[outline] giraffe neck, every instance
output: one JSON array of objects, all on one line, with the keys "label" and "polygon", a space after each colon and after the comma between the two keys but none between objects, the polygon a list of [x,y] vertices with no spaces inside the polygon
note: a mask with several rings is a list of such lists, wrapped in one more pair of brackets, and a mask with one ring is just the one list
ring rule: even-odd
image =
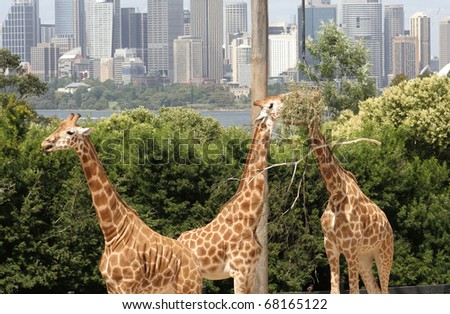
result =
[{"label": "giraffe neck", "polygon": [[267,172],[265,169],[267,165],[267,156],[269,148],[270,137],[273,126],[273,122],[269,120],[266,122],[258,124],[254,132],[251,145],[247,155],[246,162],[243,173],[237,193],[243,192],[248,189],[253,190],[256,188],[261,190],[261,198],[264,196],[262,192],[264,192]]},{"label": "giraffe neck", "polygon": [[111,243],[116,239],[120,238],[126,230],[127,221],[129,218],[128,213],[133,212],[120,197],[110,182],[94,147],[89,138],[85,136],[83,141],[75,148],[80,159],[82,166],[91,194],[92,199],[104,238],[107,245]]},{"label": "giraffe neck", "polygon": [[347,171],[342,167],[334,157],[332,152],[326,141],[324,136],[319,131],[318,125],[314,124],[308,127],[308,134],[314,154],[315,154],[319,167],[319,169],[325,185],[329,193],[333,194],[340,190],[344,188],[345,179],[347,175]]}]

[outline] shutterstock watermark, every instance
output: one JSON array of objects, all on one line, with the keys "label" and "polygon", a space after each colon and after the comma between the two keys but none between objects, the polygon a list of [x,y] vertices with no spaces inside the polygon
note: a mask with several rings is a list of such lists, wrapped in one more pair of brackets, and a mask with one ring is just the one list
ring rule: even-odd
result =
[{"label": "shutterstock watermark", "polygon": [[[265,156],[262,155],[263,151],[257,147],[251,151],[252,138],[206,138],[193,131],[186,134],[176,131],[169,136],[157,138],[144,138],[131,135],[130,130],[123,130],[121,136],[104,140],[100,143],[100,151],[102,155],[102,163],[112,165],[118,164],[131,165],[165,165],[169,164],[190,165],[229,165],[238,163],[245,164],[249,153],[252,161]],[[288,163],[302,160],[306,162],[315,160],[311,156],[308,139],[299,143],[299,137],[291,136],[276,136],[270,140],[269,149],[266,157],[270,162],[281,163]],[[343,158],[339,158],[342,164]]]}]

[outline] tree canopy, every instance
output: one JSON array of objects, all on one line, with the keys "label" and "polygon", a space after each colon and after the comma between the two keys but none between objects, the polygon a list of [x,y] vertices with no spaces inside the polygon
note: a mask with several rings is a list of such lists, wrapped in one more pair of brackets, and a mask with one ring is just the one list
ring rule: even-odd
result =
[{"label": "tree canopy", "polygon": [[343,31],[339,29],[335,23],[331,22],[322,24],[315,41],[310,38],[306,41],[306,50],[309,57],[309,63],[299,63],[299,71],[304,74],[305,78],[321,86],[323,92],[325,104],[331,114],[336,114],[343,110],[349,109],[357,113],[359,101],[363,100],[376,95],[376,88],[373,80],[370,76],[370,68],[368,52],[362,41],[357,42],[351,41]]}]

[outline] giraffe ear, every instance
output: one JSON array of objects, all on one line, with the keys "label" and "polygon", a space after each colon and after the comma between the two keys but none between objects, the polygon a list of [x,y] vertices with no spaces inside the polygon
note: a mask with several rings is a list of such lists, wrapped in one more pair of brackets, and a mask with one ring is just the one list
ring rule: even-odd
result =
[{"label": "giraffe ear", "polygon": [[80,128],[80,134],[85,135],[89,135],[91,133],[92,129],[93,128]]},{"label": "giraffe ear", "polygon": [[260,113],[258,117],[255,119],[255,123],[259,123],[264,122],[264,121],[268,116],[267,110],[263,109]]}]

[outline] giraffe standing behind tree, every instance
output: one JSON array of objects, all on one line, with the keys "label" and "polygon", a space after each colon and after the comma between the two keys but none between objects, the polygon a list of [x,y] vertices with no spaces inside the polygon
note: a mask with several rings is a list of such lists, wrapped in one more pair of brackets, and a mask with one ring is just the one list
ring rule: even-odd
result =
[{"label": "giraffe standing behind tree", "polygon": [[105,244],[104,251],[99,264],[99,269],[104,279],[109,293],[201,293],[202,283],[198,260],[191,250],[176,240],[161,235],[149,228],[138,216],[137,212],[123,201],[115,190],[108,178],[92,143],[87,136],[92,129],[79,127],[76,123],[80,116],[71,114],[67,119],[60,124],[59,128],[44,140],[41,145],[47,153],[59,150],[75,149],[79,157],[89,187],[96,212],[104,238]]},{"label": "giraffe standing behind tree", "polygon": [[221,209],[217,216],[210,223],[203,227],[182,233],[177,239],[193,250],[198,257],[203,278],[214,280],[226,279],[232,277],[234,281],[234,293],[250,293],[252,288],[261,247],[257,240],[256,231],[261,215],[263,203],[267,195],[266,178],[267,155],[269,148],[271,134],[277,117],[283,105],[283,95],[279,96],[271,96],[261,101],[257,101],[253,104],[262,108],[260,115],[255,120],[256,126],[241,180],[237,192]]},{"label": "giraffe standing behind tree", "polygon": [[[308,136],[311,142],[312,149],[316,157],[323,181],[330,196],[324,213],[321,218],[321,223],[324,236],[324,245],[330,266],[331,278],[331,293],[339,293],[340,270],[339,263],[339,258],[341,254],[345,256],[348,266],[350,293],[359,293],[359,275],[361,276],[368,293],[388,293],[388,288],[390,273],[393,261],[394,246],[393,233],[391,226],[384,212],[361,191],[355,178],[352,173],[343,168],[335,158],[324,137],[319,130],[319,124],[316,120],[308,125]],[[374,259],[377,267],[380,285],[375,280],[372,269]]]}]

